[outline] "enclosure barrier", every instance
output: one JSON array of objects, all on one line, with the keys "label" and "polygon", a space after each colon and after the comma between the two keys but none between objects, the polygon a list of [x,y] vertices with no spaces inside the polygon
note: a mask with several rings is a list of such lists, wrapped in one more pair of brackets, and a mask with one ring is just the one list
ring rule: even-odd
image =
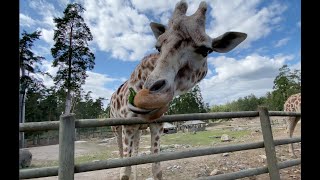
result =
[{"label": "enclosure barrier", "polygon": [[52,130],[59,130],[59,166],[41,168],[25,169],[20,170],[20,179],[37,178],[41,177],[56,176],[58,175],[60,180],[70,180],[74,179],[74,173],[84,172],[135,165],[164,161],[193,157],[245,150],[261,148],[265,148],[267,159],[267,167],[262,167],[244,170],[236,172],[201,178],[199,179],[233,179],[268,173],[271,180],[280,180],[279,169],[285,168],[301,164],[301,159],[290,160],[283,162],[277,163],[275,151],[275,146],[297,142],[301,142],[301,137],[297,138],[290,138],[275,140],[273,138],[269,116],[300,116],[301,113],[286,112],[278,111],[269,111],[264,107],[259,107],[258,111],[233,112],[203,113],[172,115],[164,116],[155,122],[156,123],[182,121],[187,121],[195,119],[201,120],[212,119],[237,118],[244,117],[255,117],[260,116],[261,127],[264,141],[252,143],[248,143],[233,145],[187,150],[179,152],[173,152],[154,154],[136,157],[131,157],[120,159],[103,160],[78,164],[74,165],[74,128],[95,127],[138,124],[149,124],[141,118],[131,118],[129,120],[122,118],[92,119],[74,120],[74,114],[60,117],[60,121],[50,122],[43,122],[21,123],[19,130],[20,132]]}]

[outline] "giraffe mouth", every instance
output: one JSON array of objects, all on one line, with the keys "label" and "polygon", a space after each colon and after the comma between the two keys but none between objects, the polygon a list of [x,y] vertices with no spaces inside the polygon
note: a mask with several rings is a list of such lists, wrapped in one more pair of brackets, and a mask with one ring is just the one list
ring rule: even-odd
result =
[{"label": "giraffe mouth", "polygon": [[133,112],[137,114],[151,114],[155,112],[161,108],[151,109],[145,109],[133,106],[131,103],[128,103],[128,108]]}]

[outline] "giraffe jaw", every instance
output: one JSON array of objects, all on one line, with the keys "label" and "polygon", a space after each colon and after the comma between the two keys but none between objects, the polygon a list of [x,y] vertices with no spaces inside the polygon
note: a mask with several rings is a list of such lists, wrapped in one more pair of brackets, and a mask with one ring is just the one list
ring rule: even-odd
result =
[{"label": "giraffe jaw", "polygon": [[160,108],[154,109],[144,109],[133,106],[131,103],[128,103],[128,106],[129,110],[130,110],[135,113],[138,114],[150,114],[155,112]]}]

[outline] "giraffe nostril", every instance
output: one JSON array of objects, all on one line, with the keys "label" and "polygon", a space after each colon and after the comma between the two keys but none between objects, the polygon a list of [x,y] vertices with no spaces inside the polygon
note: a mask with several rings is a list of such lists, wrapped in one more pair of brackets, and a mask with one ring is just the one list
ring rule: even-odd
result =
[{"label": "giraffe nostril", "polygon": [[157,81],[151,86],[149,90],[153,92],[159,91],[165,87],[167,83],[166,80],[159,80]]}]

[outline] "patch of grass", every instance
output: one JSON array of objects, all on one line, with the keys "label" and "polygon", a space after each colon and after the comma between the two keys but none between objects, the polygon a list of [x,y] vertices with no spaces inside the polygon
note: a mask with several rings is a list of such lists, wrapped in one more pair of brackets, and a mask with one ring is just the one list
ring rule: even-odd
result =
[{"label": "patch of grass", "polygon": [[216,136],[220,136],[223,134],[228,134],[231,139],[233,137],[237,139],[249,134],[251,132],[247,130],[238,131],[222,130],[216,130],[214,131],[200,131],[195,134],[193,134],[189,132],[185,133],[179,132],[174,134],[170,134],[166,135],[161,138],[161,144],[165,145],[176,144],[188,144],[194,146],[202,146],[211,145],[212,143],[216,143],[221,142],[219,138],[213,138]]},{"label": "patch of grass", "polygon": [[46,161],[40,161],[32,162],[30,166],[31,167],[25,168],[24,169],[38,168],[45,167],[58,166],[59,164],[59,162],[54,160],[50,160]]},{"label": "patch of grass", "polygon": [[115,158],[113,154],[112,156],[112,151],[109,150],[107,151],[108,150],[97,153],[84,155],[83,155],[75,158],[75,164],[78,164],[87,162],[91,162],[95,160],[106,160],[110,158]]},{"label": "patch of grass", "polygon": [[[113,148],[108,147],[108,150],[107,150],[100,152],[89,154],[87,154],[75,157],[75,164],[78,164],[87,162],[91,162],[95,160],[105,160],[109,158],[115,158],[115,155],[111,152],[118,150],[117,147],[111,147]],[[49,167],[53,166],[57,166],[59,165],[59,161],[53,160],[50,160],[46,161],[40,161],[32,162],[32,164],[27,168],[23,168],[25,169],[32,168]]]}]

